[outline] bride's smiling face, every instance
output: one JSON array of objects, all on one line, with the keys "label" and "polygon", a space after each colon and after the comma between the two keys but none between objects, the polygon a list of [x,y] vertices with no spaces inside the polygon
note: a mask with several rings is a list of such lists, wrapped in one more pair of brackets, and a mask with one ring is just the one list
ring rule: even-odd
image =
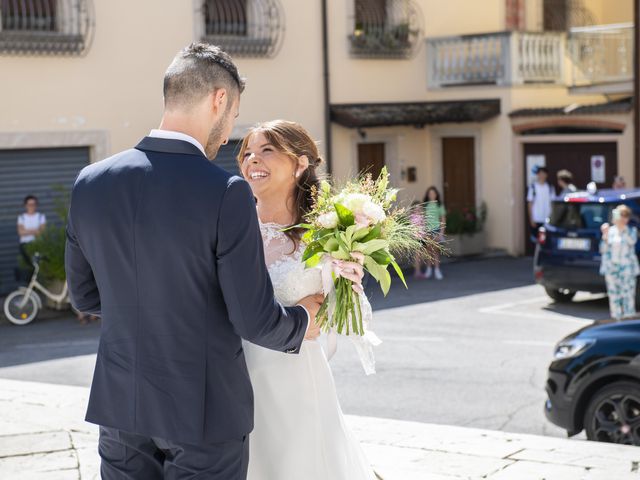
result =
[{"label": "bride's smiling face", "polygon": [[283,194],[284,198],[293,192],[296,184],[296,162],[286,154],[278,150],[272,145],[264,134],[258,131],[249,138],[242,158],[241,171],[244,177],[249,183],[255,196],[259,199],[261,195],[278,193]]}]

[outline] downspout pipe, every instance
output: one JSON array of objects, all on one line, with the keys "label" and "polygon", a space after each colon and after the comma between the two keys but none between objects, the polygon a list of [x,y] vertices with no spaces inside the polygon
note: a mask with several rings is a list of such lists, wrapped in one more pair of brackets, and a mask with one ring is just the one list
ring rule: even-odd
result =
[{"label": "downspout pipe", "polygon": [[323,86],[324,108],[325,149],[325,158],[327,167],[327,173],[332,174],[332,137],[331,122],[330,99],[330,83],[329,60],[328,33],[328,9],[327,0],[321,0],[322,10],[322,50],[323,72]]}]

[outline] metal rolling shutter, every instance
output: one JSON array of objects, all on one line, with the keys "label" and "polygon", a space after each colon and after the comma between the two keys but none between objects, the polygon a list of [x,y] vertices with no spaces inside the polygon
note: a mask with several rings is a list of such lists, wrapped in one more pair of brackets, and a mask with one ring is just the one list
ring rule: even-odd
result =
[{"label": "metal rolling shutter", "polygon": [[48,224],[61,222],[54,212],[54,200],[56,193],[52,187],[61,186],[71,189],[77,175],[82,168],[89,163],[89,147],[76,148],[0,150],[0,294],[7,293],[15,287],[14,269],[17,265],[18,251],[18,238],[16,228],[17,216],[23,212],[23,198],[30,193],[39,198],[39,212],[46,214]]},{"label": "metal rolling shutter", "polygon": [[240,175],[240,173],[237,162],[236,157],[239,151],[241,144],[241,140],[229,140],[229,142],[221,147],[214,161],[214,164],[224,169],[233,174]]}]

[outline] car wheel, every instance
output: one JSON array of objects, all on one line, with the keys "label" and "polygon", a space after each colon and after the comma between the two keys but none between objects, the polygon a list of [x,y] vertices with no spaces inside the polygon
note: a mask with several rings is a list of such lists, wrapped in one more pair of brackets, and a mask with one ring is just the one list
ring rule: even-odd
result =
[{"label": "car wheel", "polygon": [[585,413],[584,423],[588,439],[603,442],[640,446],[640,383],[635,383],[628,381],[619,381],[602,388],[593,396]]},{"label": "car wheel", "polygon": [[577,292],[566,289],[556,289],[548,287],[545,287],[545,290],[548,296],[557,302],[571,302]]}]

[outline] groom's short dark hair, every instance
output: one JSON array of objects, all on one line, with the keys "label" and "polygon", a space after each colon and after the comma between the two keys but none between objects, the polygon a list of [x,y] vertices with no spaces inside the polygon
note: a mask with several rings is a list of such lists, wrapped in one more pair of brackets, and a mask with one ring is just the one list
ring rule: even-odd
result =
[{"label": "groom's short dark hair", "polygon": [[240,77],[236,66],[229,55],[217,46],[197,42],[188,46],[178,53],[165,73],[164,82],[164,93],[165,107],[184,107],[188,108],[199,102],[203,97],[220,88],[225,88],[232,99],[244,91],[245,85],[244,79]]}]

